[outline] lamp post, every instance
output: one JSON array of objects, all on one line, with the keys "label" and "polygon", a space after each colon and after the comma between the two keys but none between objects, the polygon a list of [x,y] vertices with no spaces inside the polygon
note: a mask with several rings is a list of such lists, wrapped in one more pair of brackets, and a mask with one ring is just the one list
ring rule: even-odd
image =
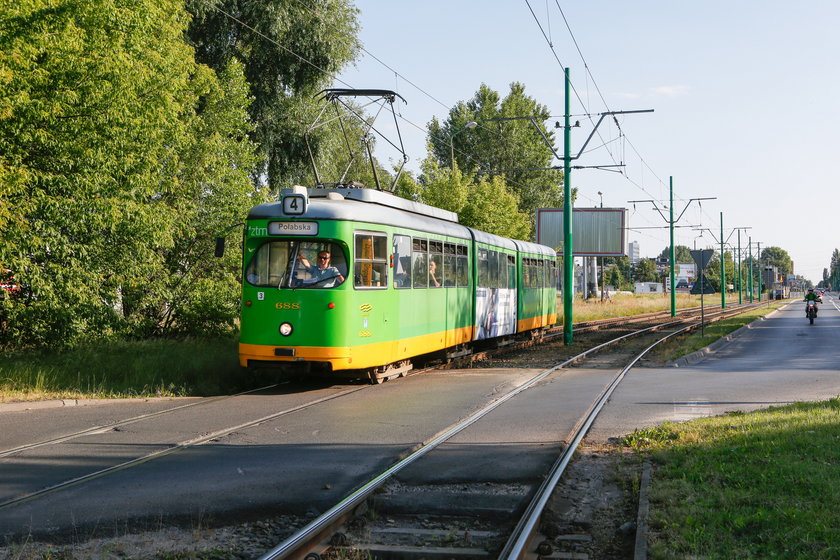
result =
[{"label": "lamp post", "polygon": [[471,129],[477,127],[478,123],[474,121],[470,121],[464,125],[464,127],[454,133],[450,135],[450,153],[451,169],[454,170],[454,137],[458,134],[466,130]]},{"label": "lamp post", "polygon": [[598,191],[597,194],[599,195],[600,199],[600,207],[603,208],[603,193],[600,191]]}]

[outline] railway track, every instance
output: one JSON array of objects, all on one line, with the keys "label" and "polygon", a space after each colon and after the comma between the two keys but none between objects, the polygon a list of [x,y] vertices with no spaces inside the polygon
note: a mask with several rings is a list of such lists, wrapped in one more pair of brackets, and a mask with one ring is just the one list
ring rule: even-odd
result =
[{"label": "railway track", "polygon": [[[676,320],[659,322],[660,317],[651,317],[657,324],[610,339],[541,372],[519,388],[490,403],[373,478],[308,525],[262,556],[261,560],[367,557],[376,559],[449,558],[469,559],[490,558],[516,559],[552,555],[551,546],[539,534],[541,516],[546,504],[585,434],[625,374],[657,344],[699,326],[686,315]],[[571,424],[565,437],[558,439],[559,454],[547,470],[537,477],[517,484],[508,479],[497,480],[493,472],[481,474],[487,457],[471,455],[475,463],[462,465],[454,476],[429,482],[429,476],[422,474],[424,462],[434,464],[434,453],[447,453],[445,444],[529,390],[562,376],[569,368],[603,349],[637,336],[650,335],[664,329],[668,332],[656,334],[653,342],[627,360],[599,391],[585,411]],[[711,319],[720,318],[744,311],[742,306],[736,309],[718,310]],[[521,414],[526,416],[528,407],[520,404]]]},{"label": "railway track", "polygon": [[[112,461],[106,457],[102,458],[97,469],[81,464],[67,476],[26,488],[19,486],[11,493],[0,497],[0,513],[51,494],[143,464],[149,463],[183,450],[216,440],[228,434],[272,421],[282,416],[342,398],[359,391],[366,390],[367,385],[350,387],[341,387],[326,394],[319,393],[317,397],[300,399],[279,410],[273,410],[255,417],[241,418],[236,422],[223,422],[183,439],[166,441],[155,438],[155,450],[137,455],[126,460]],[[106,435],[108,443],[112,445],[128,425],[142,430],[143,424],[153,422],[167,416],[193,414],[200,410],[216,407],[236,408],[235,400],[249,393],[209,399],[153,413],[134,416],[108,423],[70,432],[46,439],[15,446],[0,451],[0,460],[13,469],[15,464],[25,465],[32,460],[34,454],[43,453],[45,448],[73,444],[62,449],[73,450],[65,454],[71,458],[88,452],[86,446],[82,452],[77,450],[82,444],[91,445],[91,438]],[[645,318],[656,325],[643,327],[652,331],[685,322],[690,314],[683,311],[684,316],[675,321],[661,315]],[[628,328],[628,321],[615,321],[577,325],[581,329],[605,331],[609,328]],[[487,538],[490,530],[477,529],[472,532],[470,538]],[[522,389],[494,402],[497,407],[520,393]],[[595,353],[607,345],[599,344],[583,353],[587,355]],[[547,339],[562,335],[560,331],[547,334]],[[430,441],[420,449],[434,449]],[[459,428],[442,441],[450,438],[464,428]],[[560,369],[580,359],[578,358],[556,368]],[[627,334],[615,339],[625,339],[635,335]],[[50,452],[55,455],[66,455],[59,450]],[[631,328],[632,333],[643,329],[637,326]],[[498,351],[510,352],[511,346]],[[521,488],[513,488],[514,492],[522,492]],[[730,309],[725,313],[732,313],[738,310]],[[390,474],[381,480],[389,479]]]}]

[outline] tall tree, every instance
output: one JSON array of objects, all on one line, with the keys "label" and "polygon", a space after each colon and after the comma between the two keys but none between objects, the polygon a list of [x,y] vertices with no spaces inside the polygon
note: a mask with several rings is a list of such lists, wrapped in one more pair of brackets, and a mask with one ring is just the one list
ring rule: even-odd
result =
[{"label": "tall tree", "polygon": [[[720,256],[716,253],[710,260],[704,272],[706,280],[712,289],[719,292],[721,288],[720,267]],[[725,252],[724,257],[724,268],[727,285],[735,286],[735,267],[732,254],[729,252]]]},{"label": "tall tree", "polygon": [[[195,270],[210,230],[232,223],[255,193],[247,178],[253,166],[253,147],[247,139],[248,125],[243,110],[248,104],[241,68],[229,64],[222,79],[194,60],[194,51],[183,41],[187,14],[178,0],[80,0],[56,3],[49,0],[25,0],[7,4],[0,13],[0,174],[8,180],[0,181],[0,268],[9,268],[26,290],[26,297],[2,300],[5,319],[0,342],[8,345],[69,343],[86,336],[103,336],[123,332],[147,332],[160,321],[149,308],[174,310],[189,299],[194,282],[186,281],[178,292],[169,285],[186,275],[185,267]],[[216,296],[221,301],[232,301],[229,277]]]},{"label": "tall tree", "polygon": [[835,248],[832,254],[830,266],[830,271],[829,278],[830,286],[835,290],[840,289],[840,250]]},{"label": "tall tree", "polygon": [[638,282],[658,282],[661,280],[657,272],[654,260],[646,258],[641,258],[634,268],[634,280]]},{"label": "tall tree", "polygon": [[[675,257],[677,264],[689,264],[694,262],[689,247],[681,245],[675,245]],[[670,247],[665,247],[659,255],[660,259],[670,260]]]},{"label": "tall tree", "polygon": [[[431,146],[431,153],[441,166],[453,167],[452,154],[458,167],[469,173],[479,172],[483,175],[503,176],[509,188],[517,197],[519,210],[534,219],[536,208],[562,206],[562,172],[554,168],[552,148],[555,136],[544,124],[550,114],[547,108],[525,94],[525,86],[519,83],[512,83],[508,94],[504,98],[483,83],[472,99],[456,104],[443,124],[434,117],[429,125],[428,140]],[[475,122],[479,125],[471,129],[464,129],[469,122]]]},{"label": "tall tree", "polygon": [[[321,108],[320,102],[315,99],[316,92],[331,83],[335,74],[355,58],[359,49],[357,11],[350,0],[187,0],[188,10],[195,15],[189,26],[188,35],[197,52],[197,60],[219,71],[233,58],[242,62],[253,100],[249,111],[255,126],[252,138],[259,145],[264,164],[257,177],[267,179],[270,186],[275,189],[311,176],[304,133]],[[315,134],[316,151],[318,138],[325,134]]]},{"label": "tall tree", "polygon": [[500,177],[473,179],[469,178],[458,169],[441,168],[433,158],[427,158],[422,165],[423,174],[420,181],[419,198],[422,202],[457,213],[459,217],[459,222],[466,226],[509,238],[524,239],[530,235],[530,218],[518,210],[516,197],[507,190],[506,186]]},{"label": "tall tree", "polygon": [[792,271],[792,261],[787,251],[778,247],[769,247],[762,249],[761,254],[760,261],[766,264],[777,267],[780,274],[787,275]]}]

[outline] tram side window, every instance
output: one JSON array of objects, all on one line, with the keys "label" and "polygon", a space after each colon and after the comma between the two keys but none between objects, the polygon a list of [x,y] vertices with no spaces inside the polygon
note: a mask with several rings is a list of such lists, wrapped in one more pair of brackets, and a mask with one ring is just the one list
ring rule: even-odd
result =
[{"label": "tram side window", "polygon": [[490,287],[489,280],[489,250],[481,248],[478,251],[478,285],[481,287]]},{"label": "tram side window", "polygon": [[457,269],[456,273],[457,281],[457,286],[467,286],[469,277],[468,274],[468,259],[467,246],[458,244],[456,248],[457,256]]},{"label": "tram side window", "polygon": [[506,288],[510,286],[510,282],[515,280],[515,272],[511,278],[508,255],[497,251],[484,249],[479,249],[479,286],[493,288]]},{"label": "tram side window", "polygon": [[444,253],[443,257],[444,263],[443,285],[446,287],[453,287],[457,285],[457,268],[456,245],[453,243],[444,243]]},{"label": "tram side window", "polygon": [[429,240],[429,288],[436,288],[443,287],[444,283],[443,242],[441,241]]},{"label": "tram side window", "polygon": [[427,288],[429,283],[428,274],[429,267],[428,252],[428,240],[424,239],[414,238],[412,246],[412,275],[414,288]]},{"label": "tram side window", "polygon": [[507,280],[506,284],[507,288],[512,289],[516,289],[516,273],[515,256],[511,255],[507,255]]},{"label": "tram side window", "polygon": [[393,240],[393,246],[394,288],[411,288],[411,238],[403,235],[394,235]]},{"label": "tram side window", "polygon": [[369,288],[387,288],[388,253],[387,246],[387,234],[383,233],[355,232],[354,283],[356,287]]},{"label": "tram side window", "polygon": [[523,261],[523,283],[526,288],[534,288],[537,284],[536,279],[535,268],[533,264],[533,259],[529,258],[525,258]]},{"label": "tram side window", "polygon": [[489,273],[488,282],[488,287],[499,287],[500,283],[500,264],[499,260],[500,254],[496,251],[488,251],[488,269]]}]

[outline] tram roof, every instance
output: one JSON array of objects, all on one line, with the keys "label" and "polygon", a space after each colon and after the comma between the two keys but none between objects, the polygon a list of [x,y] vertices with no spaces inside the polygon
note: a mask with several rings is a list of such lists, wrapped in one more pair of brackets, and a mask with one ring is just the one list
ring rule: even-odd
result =
[{"label": "tram roof", "polygon": [[411,229],[465,239],[473,237],[476,241],[506,248],[554,256],[554,251],[542,245],[525,241],[513,240],[464,226],[458,223],[457,214],[425,204],[401,198],[386,192],[364,188],[308,188],[309,205],[304,215],[289,216],[284,213],[281,202],[271,202],[256,206],[249,212],[248,219],[265,219],[280,218],[305,220],[309,219],[340,220],[374,223]]}]

